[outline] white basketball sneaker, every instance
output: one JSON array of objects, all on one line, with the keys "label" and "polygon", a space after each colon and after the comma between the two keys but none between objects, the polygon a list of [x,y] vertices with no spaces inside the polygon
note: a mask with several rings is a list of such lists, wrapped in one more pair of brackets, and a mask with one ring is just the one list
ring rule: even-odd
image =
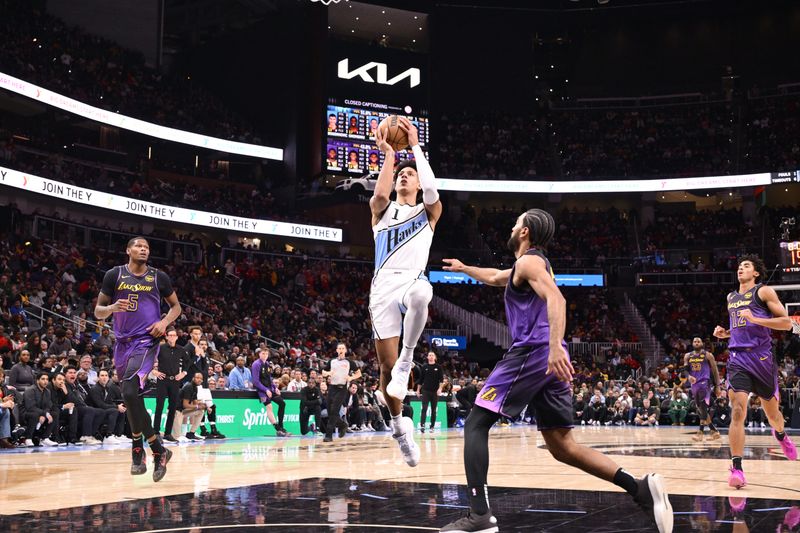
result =
[{"label": "white basketball sneaker", "polygon": [[414,467],[419,463],[420,455],[420,450],[414,439],[414,424],[411,418],[407,417],[402,417],[401,422],[401,426],[402,432],[398,434],[393,434],[393,438],[398,442],[402,454],[405,461],[409,466]]},{"label": "white basketball sneaker", "polygon": [[408,382],[410,373],[413,365],[413,361],[402,361],[398,359],[393,368],[391,374],[392,377],[389,384],[386,387],[387,394],[401,401],[404,399],[408,391]]}]

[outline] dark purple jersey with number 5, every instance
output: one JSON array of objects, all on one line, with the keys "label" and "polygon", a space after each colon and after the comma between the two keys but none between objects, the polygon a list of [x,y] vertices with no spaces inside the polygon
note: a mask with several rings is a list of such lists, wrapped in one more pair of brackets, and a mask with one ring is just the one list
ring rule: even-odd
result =
[{"label": "dark purple jersey with number 5", "polygon": [[161,319],[161,299],[172,295],[174,291],[169,275],[150,266],[142,276],[135,276],[128,269],[126,264],[109,269],[104,276],[101,292],[110,297],[112,304],[120,299],[127,299],[131,302],[126,312],[118,312],[113,314],[113,330],[117,339],[134,339],[138,337],[149,336],[148,328]]}]

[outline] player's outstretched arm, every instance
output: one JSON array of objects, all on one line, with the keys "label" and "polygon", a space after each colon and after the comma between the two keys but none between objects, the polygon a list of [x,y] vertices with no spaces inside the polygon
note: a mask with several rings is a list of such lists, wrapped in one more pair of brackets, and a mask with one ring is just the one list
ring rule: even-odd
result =
[{"label": "player's outstretched arm", "polygon": [[447,264],[443,267],[445,271],[458,272],[463,272],[473,278],[481,282],[491,286],[506,286],[512,269],[501,270],[492,268],[483,268],[465,265],[459,259],[450,258],[441,260]]},{"label": "player's outstretched arm", "polygon": [[393,182],[395,161],[395,152],[386,140],[386,132],[379,128],[375,131],[376,143],[377,147],[384,153],[384,160],[370,203],[370,207],[373,218],[373,225],[376,224],[381,215],[389,205]]}]

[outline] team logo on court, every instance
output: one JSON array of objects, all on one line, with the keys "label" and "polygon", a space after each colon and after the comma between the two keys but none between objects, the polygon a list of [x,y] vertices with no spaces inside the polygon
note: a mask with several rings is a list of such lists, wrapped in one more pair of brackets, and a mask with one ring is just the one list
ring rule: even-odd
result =
[{"label": "team logo on court", "polygon": [[497,391],[495,387],[490,387],[487,391],[481,394],[481,399],[485,400],[490,402],[495,400],[497,396]]},{"label": "team logo on court", "polygon": [[148,276],[145,276],[145,281],[148,282],[153,282],[155,280],[154,276],[150,275],[146,275]]}]

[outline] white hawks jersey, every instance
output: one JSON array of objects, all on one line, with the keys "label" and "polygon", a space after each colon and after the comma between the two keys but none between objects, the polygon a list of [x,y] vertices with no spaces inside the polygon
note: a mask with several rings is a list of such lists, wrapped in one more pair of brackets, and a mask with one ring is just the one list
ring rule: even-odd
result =
[{"label": "white hawks jersey", "polygon": [[392,201],[378,222],[373,228],[375,244],[375,267],[376,273],[383,269],[397,269],[422,271],[426,270],[433,237],[433,230],[430,225],[424,203],[414,205],[402,204]]}]

